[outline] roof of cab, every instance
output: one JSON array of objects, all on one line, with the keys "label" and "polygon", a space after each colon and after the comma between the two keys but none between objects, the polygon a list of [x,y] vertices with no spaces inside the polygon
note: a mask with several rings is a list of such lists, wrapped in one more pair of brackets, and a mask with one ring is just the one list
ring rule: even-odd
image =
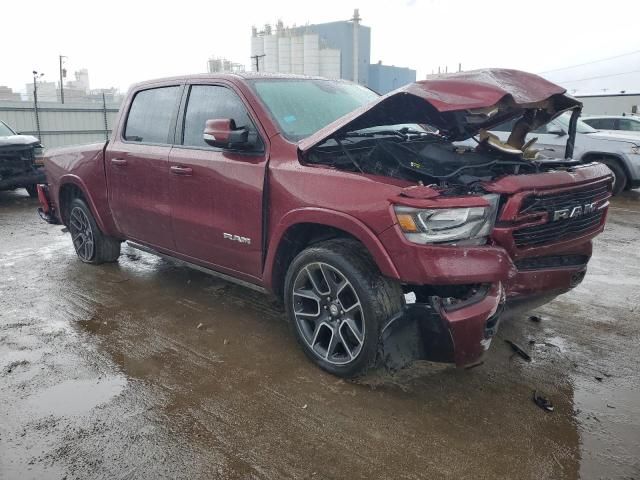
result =
[{"label": "roof of cab", "polygon": [[165,77],[147,80],[133,84],[130,89],[139,89],[143,87],[174,82],[178,83],[190,80],[229,80],[229,81],[262,79],[269,80],[274,79],[293,80],[297,79],[304,80],[320,80],[344,83],[354,83],[347,80],[339,79],[328,79],[323,77],[292,74],[271,73],[257,72],[240,72],[238,73],[210,73],[190,74],[177,76]]}]

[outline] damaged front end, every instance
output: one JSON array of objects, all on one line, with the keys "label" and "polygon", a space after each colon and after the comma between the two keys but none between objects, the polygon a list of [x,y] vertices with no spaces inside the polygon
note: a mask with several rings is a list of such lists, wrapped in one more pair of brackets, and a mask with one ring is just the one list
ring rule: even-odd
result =
[{"label": "damaged front end", "polygon": [[[574,287],[583,278],[590,252],[592,238],[604,228],[611,176],[603,165],[581,165],[572,159],[576,125],[582,104],[566,94],[566,90],[535,75],[511,70],[482,70],[417,82],[391,93],[343,117],[298,143],[300,161],[352,173],[397,179],[393,185],[404,185],[396,195],[388,198],[393,225],[378,236],[395,261],[399,279],[407,293],[415,298],[383,327],[380,352],[387,366],[399,369],[417,359],[454,363],[464,368],[480,363],[494,336],[507,301],[530,299],[544,294],[549,299]],[[529,133],[566,112],[572,112],[564,159],[551,159],[535,149],[534,140],[526,141]],[[573,209],[581,202],[590,206],[585,216],[554,222],[554,209]],[[502,142],[488,130],[511,120],[516,120],[507,142]],[[466,145],[458,143],[472,139],[475,143]]]},{"label": "damaged front end", "polygon": [[38,139],[32,136],[24,135],[17,135],[1,122],[0,123],[0,133],[2,131],[2,127],[6,128],[8,135],[4,135],[0,134],[0,190],[9,190],[21,187],[26,187],[31,195],[35,195],[35,185],[45,181],[45,175],[44,170],[40,162],[41,158],[40,155],[42,148]]},{"label": "damaged front end", "polygon": [[380,353],[387,368],[400,369],[417,360],[425,360],[437,362],[454,363],[459,367],[471,367],[482,363],[484,355],[497,331],[501,314],[505,305],[505,292],[501,283],[480,285],[431,288],[425,286],[409,293],[410,300],[401,312],[390,320],[382,329]]},{"label": "damaged front end", "polygon": [[[577,164],[572,161],[576,122],[580,113],[581,103],[566,94],[566,90],[535,75],[517,71],[493,69],[456,74],[414,83],[391,93],[342,117],[299,143],[299,149],[304,162],[360,173],[390,177],[438,187],[446,194],[472,194],[482,191],[482,183],[502,176],[538,173]],[[526,142],[526,135],[567,111],[572,111],[564,162],[546,158],[534,148],[534,142]],[[513,119],[517,119],[508,141],[502,142],[487,130]],[[477,145],[461,145],[456,142],[475,138]]]}]

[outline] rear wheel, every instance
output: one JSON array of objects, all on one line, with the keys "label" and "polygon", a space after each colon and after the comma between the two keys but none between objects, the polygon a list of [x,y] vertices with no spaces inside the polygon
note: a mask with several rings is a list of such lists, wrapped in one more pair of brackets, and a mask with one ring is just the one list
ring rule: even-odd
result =
[{"label": "rear wheel", "polygon": [[627,185],[628,181],[626,173],[620,164],[615,160],[607,158],[602,158],[604,159],[597,160],[604,164],[612,171],[614,178],[612,188],[612,194],[617,195],[623,191]]},{"label": "rear wheel", "polygon": [[90,210],[84,201],[79,198],[74,198],[70,204],[68,229],[71,235],[73,244],[76,252],[81,261],[92,264],[99,264],[107,262],[113,262],[117,260],[120,254],[120,241],[114,238],[106,236],[100,231]]},{"label": "rear wheel", "polygon": [[320,243],[301,252],[293,261],[288,270],[285,280],[285,306],[290,322],[298,341],[309,358],[326,371],[342,377],[353,377],[364,373],[378,364],[378,347],[381,327],[387,319],[399,312],[403,304],[401,287],[395,282],[383,277],[360,243],[350,240],[337,239]]}]

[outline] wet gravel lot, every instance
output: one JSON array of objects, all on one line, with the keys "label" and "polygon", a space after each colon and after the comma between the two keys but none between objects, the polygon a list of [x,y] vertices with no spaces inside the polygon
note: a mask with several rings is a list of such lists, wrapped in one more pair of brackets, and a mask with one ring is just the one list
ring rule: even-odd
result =
[{"label": "wet gravel lot", "polygon": [[[350,383],[325,374],[306,360],[271,299],[125,246],[118,264],[95,267],[77,261],[68,234],[39,220],[35,212],[36,202],[22,190],[0,193],[0,479],[143,478],[239,478],[246,479],[319,478],[472,478],[477,479],[640,478],[640,192],[631,191],[614,200],[606,232],[597,239],[588,275],[581,286],[535,312],[543,318],[538,324],[522,316],[503,323],[486,364],[468,371],[422,362],[394,375],[378,374]],[[545,412],[531,401],[533,389],[543,392],[555,405],[554,413]],[[504,339],[515,341],[532,355],[531,363],[513,354]]]}]

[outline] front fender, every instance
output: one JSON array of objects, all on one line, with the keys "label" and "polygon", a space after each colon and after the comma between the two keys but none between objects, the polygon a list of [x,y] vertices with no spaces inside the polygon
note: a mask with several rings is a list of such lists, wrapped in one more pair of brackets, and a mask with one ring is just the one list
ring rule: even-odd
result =
[{"label": "front fender", "polygon": [[365,224],[356,218],[341,212],[327,209],[311,207],[306,207],[290,211],[282,217],[274,230],[269,243],[264,272],[264,280],[267,288],[272,289],[273,285],[273,279],[274,265],[278,248],[286,233],[291,227],[300,224],[312,224],[323,225],[345,231],[361,242],[369,252],[383,275],[395,279],[399,279],[398,271],[379,239]]}]

